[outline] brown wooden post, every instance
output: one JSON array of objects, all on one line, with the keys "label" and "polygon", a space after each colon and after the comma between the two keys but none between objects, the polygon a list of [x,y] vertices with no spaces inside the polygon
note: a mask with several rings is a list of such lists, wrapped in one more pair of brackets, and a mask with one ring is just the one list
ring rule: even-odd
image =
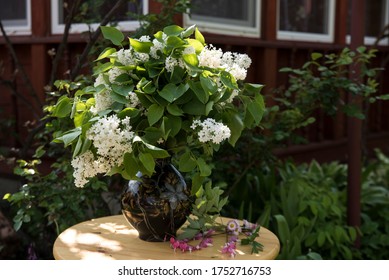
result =
[{"label": "brown wooden post", "polygon": [[[42,101],[43,102],[45,97],[44,94],[44,86],[47,84],[49,75],[48,76],[48,71],[49,57],[47,53],[47,49],[46,44],[42,42],[43,43],[31,43],[31,72],[30,76],[34,88],[37,93]],[[50,5],[50,0],[33,0],[31,9],[32,25],[32,37],[37,38],[43,38],[49,35],[50,21],[50,15],[49,11]]]},{"label": "brown wooden post", "polygon": [[[345,46],[346,44],[346,38],[348,30],[347,29],[347,22],[348,17],[346,16],[348,13],[348,1],[336,1],[335,29],[335,33],[334,44]],[[336,115],[332,120],[332,139],[337,140],[341,140],[345,138],[346,134],[346,118],[343,112],[338,111]],[[343,91],[339,92],[341,100],[347,100],[347,93]]]},{"label": "brown wooden post", "polygon": [[[260,79],[261,83],[265,84],[264,93],[269,94],[277,85],[278,61],[277,59],[278,55],[277,48],[270,46],[265,46],[263,52],[263,58],[261,64],[263,68],[261,72],[260,70],[261,75]],[[262,20],[261,33],[263,40],[268,41],[266,42],[276,41],[277,27],[277,1],[270,0],[262,1]]]},{"label": "brown wooden post", "polygon": [[[360,214],[361,210],[360,200],[361,196],[361,180],[362,158],[362,120],[353,117],[349,117],[347,122],[348,126],[348,169],[347,210],[347,217],[348,225],[359,228],[361,224],[361,218]],[[365,4],[365,0],[352,0],[351,19],[351,43],[350,48],[354,50],[364,44]],[[359,65],[351,65],[350,70],[350,79],[357,81],[360,81],[360,76],[361,70]],[[348,102],[362,108],[362,102],[361,98],[355,98],[350,92],[347,98],[349,98]],[[358,235],[355,245],[356,247],[360,247],[360,236]]]}]

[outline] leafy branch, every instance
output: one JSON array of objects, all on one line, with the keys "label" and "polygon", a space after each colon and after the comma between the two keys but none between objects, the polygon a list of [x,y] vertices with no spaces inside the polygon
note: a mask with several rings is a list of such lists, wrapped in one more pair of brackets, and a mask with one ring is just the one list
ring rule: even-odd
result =
[{"label": "leafy branch", "polygon": [[250,245],[252,246],[252,250],[251,253],[258,253],[261,251],[263,251],[264,245],[255,240],[259,235],[260,226],[258,225],[252,233],[251,235],[250,235],[246,238],[241,240],[241,245]]},{"label": "leafy branch", "polygon": [[177,237],[180,239],[190,239],[194,237],[197,233],[201,232],[205,232],[212,228],[214,228],[217,223],[216,220],[220,217],[220,213],[223,207],[228,201],[228,197],[222,198],[223,190],[218,187],[212,187],[212,182],[210,181],[204,186],[206,187],[201,186],[196,195],[197,197],[193,205],[192,213],[193,217],[188,217],[188,225],[183,228],[183,232]]}]

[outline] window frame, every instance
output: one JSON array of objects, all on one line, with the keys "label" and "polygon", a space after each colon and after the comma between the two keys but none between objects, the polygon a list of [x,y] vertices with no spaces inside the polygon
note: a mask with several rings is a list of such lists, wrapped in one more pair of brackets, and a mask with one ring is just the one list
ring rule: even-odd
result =
[{"label": "window frame", "polygon": [[[385,18],[384,21],[385,21],[384,26],[387,26],[389,23],[389,0],[385,0],[385,5],[384,10],[386,10]],[[365,36],[364,39],[364,44],[367,45],[374,45],[376,41],[377,37],[369,36]],[[377,44],[383,46],[389,45],[389,38],[387,38],[382,40]],[[351,36],[352,35],[348,34],[346,36],[346,43],[349,44],[351,43]]]},{"label": "window frame", "polygon": [[292,31],[286,31],[280,30],[280,0],[277,0],[277,40],[301,41],[313,42],[326,43],[333,43],[335,35],[335,21],[336,5],[335,0],[329,0],[328,7],[328,15],[327,19],[328,23],[328,33],[324,34],[318,33],[298,32]]},{"label": "window frame", "polygon": [[[63,34],[64,30],[65,24],[59,22],[59,0],[51,0],[51,33],[55,35],[59,34]],[[72,34],[76,34],[84,32],[91,30],[89,29],[95,30],[99,27],[99,23],[85,24],[87,23],[76,23],[71,25],[70,32]],[[133,31],[140,27],[139,21],[134,20],[130,21],[119,21],[117,27],[119,29],[123,31]],[[143,0],[143,14],[147,14],[149,11],[149,0]]]},{"label": "window frame", "polygon": [[190,8],[187,13],[183,15],[183,23],[185,27],[191,26],[192,25],[196,25],[203,32],[207,32],[217,34],[228,35],[232,35],[245,37],[260,38],[261,32],[261,22],[262,0],[254,0],[256,5],[256,10],[254,22],[255,26],[251,27],[240,26],[235,24],[230,23],[226,23],[210,22],[205,19],[210,17],[204,16],[204,19],[197,20],[195,19],[191,19],[189,15]]},{"label": "window frame", "polygon": [[[28,35],[32,35],[32,28],[31,9],[31,0],[25,0],[26,6],[26,18],[27,24],[25,25],[5,25],[6,20],[3,20],[3,23],[4,29],[8,36]],[[3,36],[2,32],[0,32],[0,36]]]}]

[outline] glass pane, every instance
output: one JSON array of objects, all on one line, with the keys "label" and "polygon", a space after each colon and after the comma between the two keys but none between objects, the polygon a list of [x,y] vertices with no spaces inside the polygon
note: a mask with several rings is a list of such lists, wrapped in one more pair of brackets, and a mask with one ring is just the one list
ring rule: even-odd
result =
[{"label": "glass pane", "polygon": [[387,11],[388,7],[385,8],[386,4],[385,1],[387,0],[377,0],[373,1],[366,1],[366,17],[365,21],[366,35],[369,36],[378,36],[384,27],[385,25],[385,11]]},{"label": "glass pane", "polygon": [[329,0],[280,0],[280,4],[279,23],[279,30],[285,31],[296,32],[312,33],[323,34],[328,34],[328,26],[329,4]]},{"label": "glass pane", "polygon": [[239,1],[233,0],[192,0],[191,3],[192,6],[191,11],[191,18],[194,20],[201,20],[215,23],[230,24],[236,24],[242,26],[255,27],[256,4],[256,0],[243,0]]},{"label": "glass pane", "polygon": [[3,22],[4,26],[25,26],[28,24],[27,21],[27,15],[26,0],[0,0],[0,18]]},{"label": "glass pane", "polygon": [[[96,23],[100,22],[116,3],[116,1],[92,0],[82,0],[81,2],[80,11],[74,19],[73,23]],[[142,0],[135,0],[137,1],[124,2],[113,17],[112,21],[126,21],[135,20],[134,14],[143,14],[143,7]],[[63,0],[59,0],[59,24],[64,24],[67,15],[72,4],[75,0],[69,0],[65,1],[65,6]]]},{"label": "glass pane", "polygon": [[[387,0],[375,0],[373,1],[366,1],[365,4],[366,5],[365,10],[366,11],[365,16],[365,35],[371,37],[377,37],[380,33],[386,24],[386,17],[387,9],[389,9],[386,5]],[[350,34],[351,4],[349,0],[349,5],[348,28],[348,34]]]}]

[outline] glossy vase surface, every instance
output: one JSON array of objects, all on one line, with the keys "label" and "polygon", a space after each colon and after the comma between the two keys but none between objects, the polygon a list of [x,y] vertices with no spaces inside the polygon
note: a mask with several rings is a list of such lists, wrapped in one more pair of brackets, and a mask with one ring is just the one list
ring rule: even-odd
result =
[{"label": "glossy vase surface", "polygon": [[138,174],[139,180],[133,180],[129,181],[122,195],[121,200],[122,213],[129,223],[138,231],[140,239],[153,242],[164,241],[168,241],[171,236],[175,236],[177,231],[185,222],[191,210],[190,191],[181,173],[169,162],[156,162],[156,171],[153,176],[149,177]]}]

